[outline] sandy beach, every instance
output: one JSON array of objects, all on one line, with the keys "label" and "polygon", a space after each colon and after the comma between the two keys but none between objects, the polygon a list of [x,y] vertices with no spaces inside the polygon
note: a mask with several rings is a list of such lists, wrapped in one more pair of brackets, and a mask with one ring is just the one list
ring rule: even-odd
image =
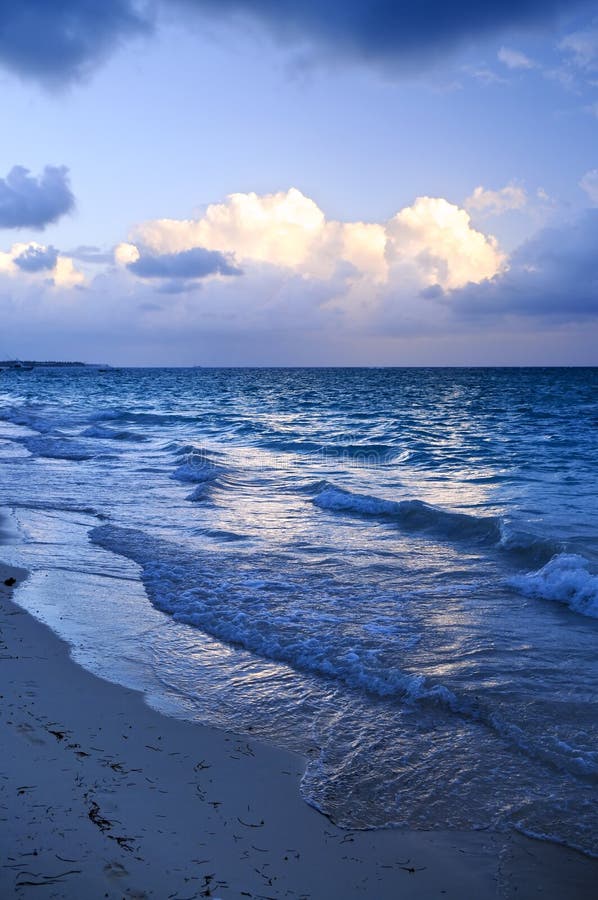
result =
[{"label": "sandy beach", "polygon": [[0,897],[41,896],[55,898],[313,898],[419,898],[587,898],[594,897],[598,863],[566,849],[511,834],[382,831],[344,832],[301,800],[298,785],[304,762],[296,756],[229,734],[166,717],[148,707],[140,694],[96,678],[71,661],[66,644],[12,602],[5,578],[26,578],[25,571],[1,568],[2,762],[0,769],[1,837]]}]

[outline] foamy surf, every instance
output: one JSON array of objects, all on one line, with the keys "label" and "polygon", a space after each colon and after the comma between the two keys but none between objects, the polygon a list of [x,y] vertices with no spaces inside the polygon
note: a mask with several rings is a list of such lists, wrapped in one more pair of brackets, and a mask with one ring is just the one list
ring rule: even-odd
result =
[{"label": "foamy surf", "polygon": [[[373,649],[320,628],[325,617],[310,604],[315,591],[325,586],[317,579],[304,583],[301,578],[285,581],[278,576],[279,567],[276,560],[260,562],[258,572],[263,577],[256,577],[242,560],[223,555],[219,559],[197,558],[141,532],[100,525],[90,532],[91,541],[127,557],[142,565],[144,583],[152,603],[178,621],[197,627],[229,643],[239,645],[267,659],[282,661],[301,669],[344,681],[349,686],[362,689],[381,697],[400,696],[406,701],[431,700],[451,704],[457,701],[443,685],[430,685],[425,677],[379,666]],[[335,614],[327,620],[340,624],[342,593],[334,604]],[[282,605],[288,600],[288,610]]]},{"label": "foamy surf", "polygon": [[[135,561],[142,567],[142,577],[152,604],[178,621],[199,628],[212,636],[269,659],[285,663],[297,669],[340,681],[349,687],[401,703],[431,705],[492,730],[520,752],[555,769],[591,779],[598,779],[598,753],[575,749],[544,734],[539,741],[480,698],[459,695],[442,683],[436,683],[422,674],[401,670],[402,648],[408,649],[410,633],[403,635],[395,619],[395,628],[373,628],[366,622],[361,635],[353,633],[348,641],[343,635],[343,616],[347,586],[312,577],[307,578],[287,573],[285,580],[280,577],[281,561],[261,558],[249,571],[245,560],[226,554],[218,556],[206,554],[199,559],[140,532],[105,525],[94,528],[90,535],[93,542]],[[385,648],[385,659],[371,645],[369,634],[377,635],[380,648]],[[313,598],[322,597],[329,612],[324,613]],[[389,666],[392,651],[395,663]],[[364,597],[363,603],[376,599]]]},{"label": "foamy surf", "polygon": [[508,584],[526,596],[562,603],[574,611],[598,619],[598,575],[591,573],[589,561],[580,555],[563,553],[556,556],[540,569],[534,572],[523,575],[517,575],[508,579]]}]

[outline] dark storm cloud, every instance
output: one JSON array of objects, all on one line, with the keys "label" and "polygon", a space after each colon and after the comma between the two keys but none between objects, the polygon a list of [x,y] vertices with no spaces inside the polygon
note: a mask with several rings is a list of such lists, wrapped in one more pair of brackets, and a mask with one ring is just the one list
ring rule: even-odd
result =
[{"label": "dark storm cloud", "polygon": [[183,0],[177,0],[178,4],[223,18],[233,15],[248,17],[265,24],[279,37],[290,42],[315,42],[334,54],[365,60],[420,65],[436,53],[448,51],[471,40],[513,27],[538,27],[557,18],[561,13],[591,5],[591,0],[441,0],[316,0]]},{"label": "dark storm cloud", "polygon": [[78,79],[125,40],[152,30],[154,8],[162,8],[169,16],[180,17],[195,12],[205,17],[227,20],[239,16],[252,19],[264,25],[278,37],[291,43],[318,45],[330,53],[351,58],[422,66],[434,56],[475,39],[515,26],[534,27],[551,21],[562,12],[591,5],[591,0],[455,0],[451,3],[438,0],[281,0],[158,0],[151,2],[123,0],[0,0],[0,64],[21,75],[35,78],[47,84],[59,84]]},{"label": "dark storm cloud", "polygon": [[0,0],[0,60],[5,67],[23,76],[37,78],[45,83],[56,84],[80,78],[96,63],[113,50],[122,40],[150,30],[148,15],[139,11],[141,5],[130,0]]},{"label": "dark storm cloud", "polygon": [[598,209],[587,210],[575,221],[557,228],[544,229],[514,252],[509,262],[509,269],[503,274],[476,285],[472,284],[447,295],[449,303],[459,314],[471,318],[487,315],[518,315],[540,317],[562,321],[573,321],[598,316]]},{"label": "dark storm cloud", "polygon": [[40,230],[74,208],[74,197],[70,189],[67,167],[46,166],[42,174],[37,178],[30,175],[29,170],[21,166],[14,166],[5,179],[0,179],[0,228],[19,228],[28,227]]},{"label": "dark storm cloud", "polygon": [[14,259],[14,263],[22,270],[26,272],[37,272],[54,269],[58,255],[56,248],[50,246],[46,248],[40,247],[29,247],[22,253]]},{"label": "dark storm cloud", "polygon": [[222,253],[205,249],[200,247],[196,247],[189,250],[176,253],[156,255],[144,251],[139,259],[127,265],[128,270],[143,278],[161,278],[173,280],[202,278],[214,274],[232,276],[242,274],[241,270],[234,265],[229,257]]}]

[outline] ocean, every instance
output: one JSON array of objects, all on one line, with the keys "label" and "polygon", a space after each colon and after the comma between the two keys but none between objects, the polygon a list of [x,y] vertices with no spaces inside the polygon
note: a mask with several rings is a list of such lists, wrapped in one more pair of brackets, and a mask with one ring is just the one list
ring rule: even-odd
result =
[{"label": "ocean", "polygon": [[103,677],[144,691],[149,703],[166,713],[245,734],[304,754],[308,764],[300,787],[305,800],[346,828],[511,829],[598,855],[598,369],[143,369],[51,368],[0,372],[0,503],[10,514],[2,557],[31,571],[14,598],[69,642],[74,659]]}]

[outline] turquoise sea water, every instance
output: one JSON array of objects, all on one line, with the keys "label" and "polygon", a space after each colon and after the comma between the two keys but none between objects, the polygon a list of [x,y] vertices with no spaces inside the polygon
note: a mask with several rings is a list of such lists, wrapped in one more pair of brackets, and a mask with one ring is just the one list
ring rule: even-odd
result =
[{"label": "turquoise sea water", "polygon": [[70,640],[75,658],[104,676],[145,690],[149,701],[165,711],[243,732],[301,751],[309,759],[301,790],[305,798],[346,827],[514,828],[598,854],[598,502],[598,369],[318,369],[45,370],[0,372],[0,503],[12,512],[14,539],[3,555],[32,570],[16,599]]}]

